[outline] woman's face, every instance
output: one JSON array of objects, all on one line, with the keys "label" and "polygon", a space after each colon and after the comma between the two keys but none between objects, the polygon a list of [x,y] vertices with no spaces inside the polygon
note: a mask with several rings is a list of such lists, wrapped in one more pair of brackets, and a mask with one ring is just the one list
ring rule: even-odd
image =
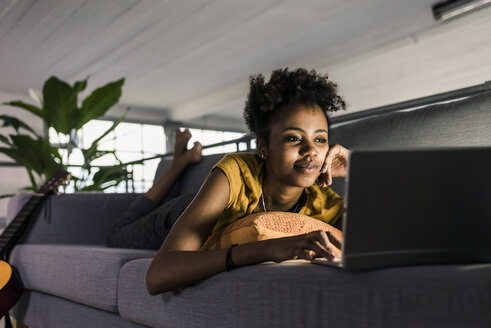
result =
[{"label": "woman's face", "polygon": [[328,129],[327,120],[321,108],[317,105],[313,106],[298,104],[284,106],[272,124],[270,124],[269,137],[269,141],[266,146],[263,141],[258,143],[258,148],[259,152],[264,154],[266,159],[266,171],[268,181],[275,180],[275,182],[290,186],[302,187],[307,187],[313,185],[319,175],[329,148],[328,143]]}]

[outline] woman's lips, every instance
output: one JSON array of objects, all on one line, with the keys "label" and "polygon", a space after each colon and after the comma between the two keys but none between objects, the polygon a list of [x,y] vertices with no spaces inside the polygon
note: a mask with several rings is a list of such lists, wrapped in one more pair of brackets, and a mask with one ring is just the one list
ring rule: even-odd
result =
[{"label": "woman's lips", "polygon": [[313,162],[302,162],[298,163],[295,163],[293,167],[294,167],[295,170],[301,173],[305,173],[309,174],[317,172],[317,171],[319,167],[320,166]]}]

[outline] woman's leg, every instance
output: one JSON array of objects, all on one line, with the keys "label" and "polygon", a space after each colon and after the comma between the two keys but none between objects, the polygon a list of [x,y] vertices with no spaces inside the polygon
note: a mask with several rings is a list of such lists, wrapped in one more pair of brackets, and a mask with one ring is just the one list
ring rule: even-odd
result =
[{"label": "woman's leg", "polygon": [[160,204],[172,185],[177,179],[188,165],[199,162],[201,159],[201,155],[202,147],[200,143],[195,143],[193,147],[189,150],[186,149],[186,145],[191,137],[191,134],[188,129],[182,132],[178,129],[176,131],[176,135],[174,149],[174,155],[171,166],[154,184],[146,193],[145,197],[151,200],[155,203]]},{"label": "woman's leg", "polygon": [[[113,230],[107,237],[106,242],[109,247],[147,249],[159,249],[172,227],[181,214],[191,202],[196,194],[185,194],[172,199],[157,207],[152,211],[144,216],[138,218],[127,224],[118,226],[117,230]],[[129,209],[125,215],[131,216],[134,210]],[[149,200],[142,195],[139,201]]]},{"label": "woman's leg", "polygon": [[[202,147],[200,143],[195,143],[192,149],[187,150],[186,146],[192,135],[187,128],[185,131],[176,130],[176,135],[174,149],[174,156],[171,166],[154,184],[147,193],[139,197],[134,201],[130,205],[116,225],[110,230],[106,239],[108,246],[113,247],[146,248],[153,249],[155,242],[155,234],[160,236],[170,223],[170,228],[177,218],[175,217],[176,211],[174,211],[162,219],[164,221],[155,223],[159,216],[158,206],[169,190],[185,168],[189,165],[200,161]],[[188,202],[189,196],[185,196],[184,202]],[[184,206],[177,206],[178,210]]]}]

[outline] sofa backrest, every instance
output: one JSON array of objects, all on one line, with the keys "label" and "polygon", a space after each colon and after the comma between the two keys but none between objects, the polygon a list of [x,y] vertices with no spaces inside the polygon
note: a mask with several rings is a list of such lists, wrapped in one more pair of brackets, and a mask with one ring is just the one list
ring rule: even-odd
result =
[{"label": "sofa backrest", "polygon": [[336,127],[330,130],[330,143],[338,143],[350,149],[380,149],[384,150],[391,149],[469,146],[491,146],[491,91],[483,94],[454,102],[434,105],[405,112],[396,112],[365,119],[349,124]]},{"label": "sofa backrest", "polygon": [[[33,244],[93,244],[104,245],[110,229],[120,220],[129,204],[142,194],[136,193],[112,193],[90,192],[78,192],[58,195],[54,194],[48,195],[33,212],[25,231],[18,242]],[[7,223],[11,221],[33,194],[17,194],[8,202]]]},{"label": "sofa backrest", "polygon": [[[330,129],[329,142],[340,144],[352,150],[360,149],[394,149],[440,147],[471,146],[491,146],[491,91],[483,94],[448,103],[435,105],[404,112],[395,112],[361,120],[345,125],[335,126]],[[181,178],[172,188],[166,199],[172,198],[183,193],[198,191],[212,166],[222,158],[224,154],[204,156],[202,163],[191,166],[184,172]],[[344,179],[334,179],[332,189],[344,197]],[[171,159],[163,159],[158,166],[155,178],[156,180],[170,165]]]}]

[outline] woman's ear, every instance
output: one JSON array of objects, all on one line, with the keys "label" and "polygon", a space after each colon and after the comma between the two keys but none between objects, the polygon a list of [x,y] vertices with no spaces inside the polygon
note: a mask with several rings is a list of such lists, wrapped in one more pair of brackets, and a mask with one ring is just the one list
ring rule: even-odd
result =
[{"label": "woman's ear", "polygon": [[258,137],[257,140],[256,145],[257,143],[257,150],[259,155],[263,160],[266,159],[267,155],[267,148],[266,143],[264,139],[260,137]]}]

